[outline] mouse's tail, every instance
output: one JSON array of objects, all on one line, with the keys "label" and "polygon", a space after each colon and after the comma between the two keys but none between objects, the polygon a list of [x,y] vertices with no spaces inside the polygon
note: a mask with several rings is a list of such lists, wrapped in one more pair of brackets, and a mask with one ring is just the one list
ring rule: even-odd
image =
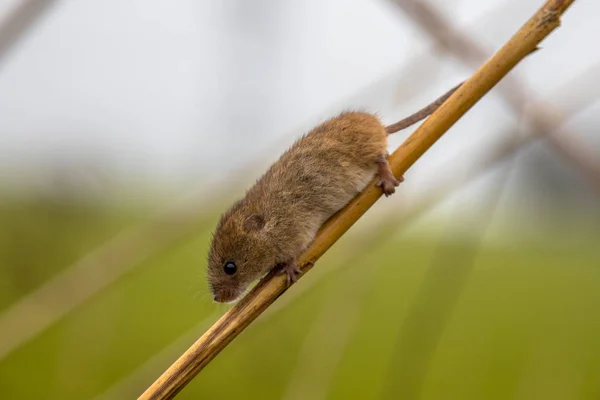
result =
[{"label": "mouse's tail", "polygon": [[391,134],[397,132],[410,126],[424,119],[430,115],[442,105],[464,82],[462,82],[457,85],[441,96],[433,102],[428,105],[415,113],[393,124],[386,127],[386,133]]}]

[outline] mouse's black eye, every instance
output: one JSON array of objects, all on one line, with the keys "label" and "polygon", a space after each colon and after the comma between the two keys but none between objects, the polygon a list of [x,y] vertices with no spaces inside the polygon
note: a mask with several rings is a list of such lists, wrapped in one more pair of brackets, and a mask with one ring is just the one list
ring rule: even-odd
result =
[{"label": "mouse's black eye", "polygon": [[237,268],[236,264],[232,261],[229,261],[224,264],[224,272],[228,275],[232,275],[236,272]]}]

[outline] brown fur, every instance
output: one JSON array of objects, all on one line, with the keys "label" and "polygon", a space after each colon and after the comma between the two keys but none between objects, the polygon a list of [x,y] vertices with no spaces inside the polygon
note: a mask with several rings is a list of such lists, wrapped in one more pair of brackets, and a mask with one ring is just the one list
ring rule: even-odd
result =
[{"label": "brown fur", "polygon": [[[250,283],[264,275],[276,265],[291,263],[306,249],[323,223],[361,191],[376,174],[380,157],[386,154],[387,138],[386,130],[377,117],[371,114],[359,112],[346,112],[319,125],[292,145],[247,192],[245,197],[223,215],[216,229],[209,254],[208,278],[213,294],[223,301],[230,301],[240,296]],[[239,269],[234,275],[226,275],[222,269],[226,261],[234,261]]]},{"label": "brown fur", "polygon": [[[248,191],[245,196],[223,215],[214,234],[208,261],[208,281],[216,301],[232,301],[241,295],[250,283],[269,272],[274,266],[280,266],[288,276],[288,283],[296,280],[296,274],[300,272],[296,264],[296,259],[308,246],[323,223],[344,206],[364,188],[377,172],[380,178],[378,184],[386,196],[392,195],[403,178],[394,176],[387,161],[387,134],[403,129],[427,117],[458,89],[458,85],[427,106],[408,117],[386,128],[375,115],[361,112],[346,112],[318,126],[291,146]],[[237,272],[231,276],[224,273],[223,265],[232,260],[237,266]]]}]

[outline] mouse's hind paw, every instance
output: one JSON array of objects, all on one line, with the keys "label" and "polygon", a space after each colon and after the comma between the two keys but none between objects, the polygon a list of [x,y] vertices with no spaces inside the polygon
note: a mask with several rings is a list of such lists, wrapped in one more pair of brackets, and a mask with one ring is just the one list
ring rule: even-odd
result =
[{"label": "mouse's hind paw", "polygon": [[377,160],[379,179],[377,183],[377,186],[381,187],[384,194],[387,197],[394,193],[395,193],[395,189],[400,183],[404,181],[403,177],[396,178],[391,170],[390,166],[385,155],[381,154]]},{"label": "mouse's hind paw", "polygon": [[393,176],[389,177],[391,178],[380,178],[377,184],[377,186],[381,187],[384,194],[387,197],[395,193],[395,188],[403,181],[397,179]]}]

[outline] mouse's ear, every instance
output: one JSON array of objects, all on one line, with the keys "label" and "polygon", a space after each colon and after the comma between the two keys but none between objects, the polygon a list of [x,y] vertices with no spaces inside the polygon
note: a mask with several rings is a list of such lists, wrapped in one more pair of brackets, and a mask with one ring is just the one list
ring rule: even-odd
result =
[{"label": "mouse's ear", "polygon": [[247,232],[253,232],[261,230],[265,225],[265,220],[263,216],[258,214],[254,214],[245,219],[245,220],[243,224],[244,230]]}]

